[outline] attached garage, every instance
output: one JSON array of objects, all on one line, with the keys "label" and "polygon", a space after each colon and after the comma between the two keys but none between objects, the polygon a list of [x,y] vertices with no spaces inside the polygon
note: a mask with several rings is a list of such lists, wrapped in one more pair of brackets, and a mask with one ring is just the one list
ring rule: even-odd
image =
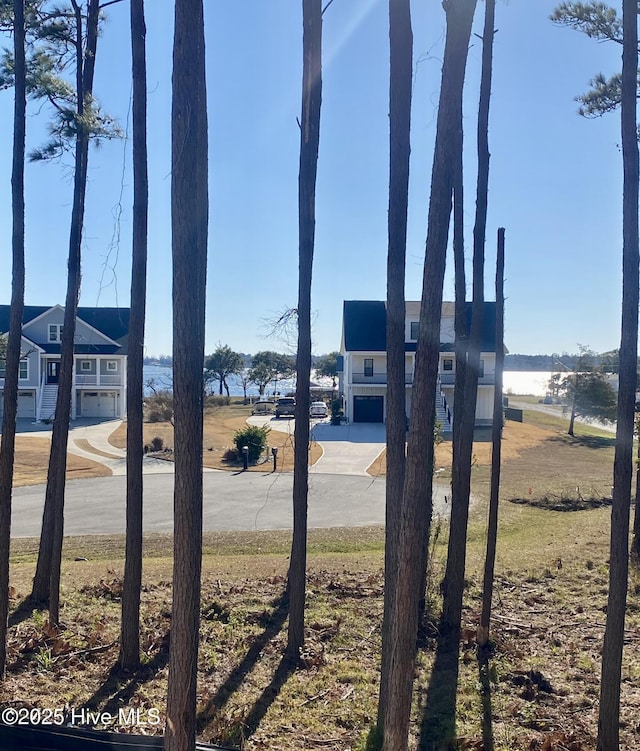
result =
[{"label": "attached garage", "polygon": [[372,395],[370,396],[353,396],[354,415],[353,422],[376,423],[382,423],[384,420],[384,397]]},{"label": "attached garage", "polygon": [[116,417],[117,413],[116,408],[116,392],[82,392],[80,416],[85,417]]},{"label": "attached garage", "polygon": [[[18,399],[17,418],[35,418],[35,407],[36,403],[34,391],[18,391]],[[4,395],[2,391],[0,391],[0,416],[3,412],[3,401]]]}]

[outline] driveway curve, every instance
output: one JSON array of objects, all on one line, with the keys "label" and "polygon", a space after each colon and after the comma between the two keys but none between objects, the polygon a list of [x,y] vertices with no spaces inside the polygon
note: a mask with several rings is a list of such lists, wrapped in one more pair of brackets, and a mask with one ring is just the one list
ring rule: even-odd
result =
[{"label": "driveway curve", "polygon": [[[310,437],[322,446],[323,452],[321,457],[310,469],[310,474],[352,475],[369,477],[367,470],[385,448],[386,435],[384,424],[371,424],[363,423],[331,425],[328,420],[311,420]],[[293,434],[295,427],[295,419],[278,419],[272,416],[254,416],[247,419],[250,424],[261,426],[265,425],[274,430]]]}]

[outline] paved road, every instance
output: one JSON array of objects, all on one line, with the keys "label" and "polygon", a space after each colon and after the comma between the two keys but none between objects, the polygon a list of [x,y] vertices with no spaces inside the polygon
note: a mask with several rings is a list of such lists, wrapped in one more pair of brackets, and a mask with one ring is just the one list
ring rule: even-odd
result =
[{"label": "paved road", "polygon": [[[292,522],[291,502],[293,474],[276,474],[211,472],[204,475],[204,527],[205,531],[290,529]],[[309,527],[318,528],[348,526],[352,527],[384,524],[384,505],[385,483],[383,478],[319,474],[310,476]],[[65,510],[65,535],[98,534],[116,534],[125,532],[125,477],[116,476],[67,482]],[[147,532],[167,532],[172,531],[173,475],[153,474],[145,477],[145,505],[144,528]],[[12,537],[39,536],[44,498],[44,486],[31,486],[14,489],[12,521]],[[448,513],[445,494],[449,495],[449,487],[437,487],[433,513]]]}]

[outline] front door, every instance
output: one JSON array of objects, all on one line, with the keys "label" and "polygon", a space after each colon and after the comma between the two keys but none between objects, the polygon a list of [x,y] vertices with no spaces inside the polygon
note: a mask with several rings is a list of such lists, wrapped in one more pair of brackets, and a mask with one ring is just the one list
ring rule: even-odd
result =
[{"label": "front door", "polygon": [[60,361],[47,361],[47,384],[58,384],[59,380]]}]

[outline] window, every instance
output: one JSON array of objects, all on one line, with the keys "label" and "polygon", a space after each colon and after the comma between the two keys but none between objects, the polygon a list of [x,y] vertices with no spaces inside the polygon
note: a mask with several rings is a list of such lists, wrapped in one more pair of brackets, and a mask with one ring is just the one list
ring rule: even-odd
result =
[{"label": "window", "polygon": [[[29,372],[28,359],[20,360],[19,369],[19,380],[28,380],[29,376]],[[4,379],[6,376],[6,361],[2,360],[0,362],[0,378]]]},{"label": "window", "polygon": [[373,377],[373,358],[364,358],[364,377]]},{"label": "window", "polygon": [[419,326],[419,322],[413,320],[410,324],[410,339],[412,340],[416,340],[416,342],[418,338]]},{"label": "window", "polygon": [[107,361],[106,368],[108,372],[117,372],[118,368],[118,366],[117,361]]},{"label": "window", "polygon": [[92,364],[91,361],[83,360],[85,361],[81,361],[80,366],[81,372],[90,372],[92,368]]},{"label": "window", "polygon": [[483,378],[485,374],[485,364],[483,359],[481,359],[479,365],[479,378]]},{"label": "window", "polygon": [[62,339],[63,329],[64,328],[62,324],[49,324],[48,329],[48,342],[61,342]]},{"label": "window", "polygon": [[453,370],[453,359],[444,359],[443,362],[443,371],[448,371],[452,372]]}]

